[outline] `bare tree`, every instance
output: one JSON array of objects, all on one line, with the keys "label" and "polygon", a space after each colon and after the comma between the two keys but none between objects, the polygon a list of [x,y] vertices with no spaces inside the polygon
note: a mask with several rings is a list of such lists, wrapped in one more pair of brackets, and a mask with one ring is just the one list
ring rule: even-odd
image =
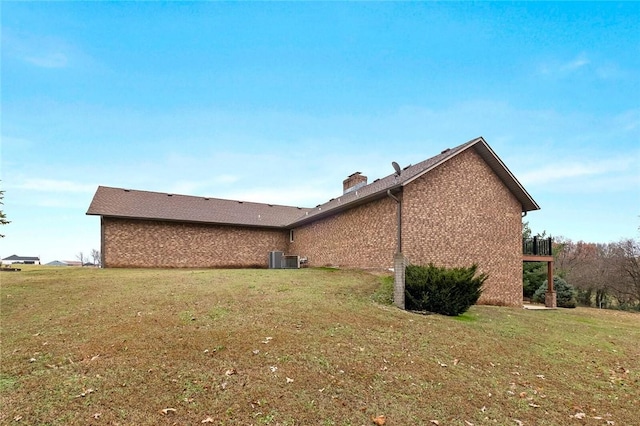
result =
[{"label": "bare tree", "polygon": [[90,255],[93,261],[93,264],[96,266],[100,267],[101,265],[101,255],[99,250],[93,249],[92,248]]},{"label": "bare tree", "polygon": [[[0,210],[0,225],[5,225],[10,223],[11,222],[6,219],[6,215],[3,210]],[[4,197],[4,191],[0,191],[0,205],[3,205],[4,203],[2,201]],[[5,236],[2,234],[0,234],[0,238],[2,238]]]},{"label": "bare tree", "polygon": [[76,256],[76,257],[80,262],[82,267],[83,265],[84,267],[85,262],[88,261],[88,257],[85,257],[84,253],[81,250]]},{"label": "bare tree", "polygon": [[612,287],[619,302],[620,303],[629,307],[640,306],[640,241],[631,239],[627,239],[619,242],[611,244],[613,247],[614,257],[617,274],[614,280],[612,280]]}]

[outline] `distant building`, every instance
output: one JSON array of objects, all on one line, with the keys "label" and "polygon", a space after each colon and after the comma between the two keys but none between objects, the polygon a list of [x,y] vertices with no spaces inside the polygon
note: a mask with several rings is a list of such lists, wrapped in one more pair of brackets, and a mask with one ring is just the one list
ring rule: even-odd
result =
[{"label": "distant building", "polygon": [[68,264],[62,261],[56,260],[50,262],[45,264],[47,266],[69,266]]},{"label": "distant building", "polygon": [[19,256],[14,254],[8,257],[2,259],[2,265],[23,264],[40,264],[40,258],[32,256]]}]

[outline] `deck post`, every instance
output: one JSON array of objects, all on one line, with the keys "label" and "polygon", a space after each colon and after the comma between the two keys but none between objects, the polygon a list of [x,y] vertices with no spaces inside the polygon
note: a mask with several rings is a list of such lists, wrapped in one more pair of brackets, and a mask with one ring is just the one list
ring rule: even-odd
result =
[{"label": "deck post", "polygon": [[557,303],[556,292],[554,287],[553,276],[553,261],[547,261],[547,277],[548,285],[547,290],[545,294],[545,307],[550,308],[557,308]]}]

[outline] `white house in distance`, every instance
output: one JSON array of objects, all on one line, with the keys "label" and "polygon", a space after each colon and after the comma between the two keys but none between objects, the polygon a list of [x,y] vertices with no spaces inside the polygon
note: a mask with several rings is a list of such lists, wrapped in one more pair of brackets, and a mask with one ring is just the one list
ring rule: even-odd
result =
[{"label": "white house in distance", "polygon": [[2,259],[2,265],[23,264],[40,264],[40,258],[33,256],[19,256],[14,254],[8,257]]}]

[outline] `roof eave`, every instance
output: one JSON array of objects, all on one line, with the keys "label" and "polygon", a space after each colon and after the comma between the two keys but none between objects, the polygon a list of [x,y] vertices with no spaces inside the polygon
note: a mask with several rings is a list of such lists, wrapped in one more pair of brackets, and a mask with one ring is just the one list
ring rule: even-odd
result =
[{"label": "roof eave", "polygon": [[92,213],[88,213],[86,214],[108,218],[125,219],[149,221],[173,222],[176,223],[188,223],[209,225],[226,226],[246,227],[253,228],[263,228],[283,230],[289,229],[288,228],[287,224],[278,225],[260,224],[255,223],[247,224],[232,222],[199,221],[197,220],[164,218],[156,217],[145,217],[122,215],[116,215]]}]

